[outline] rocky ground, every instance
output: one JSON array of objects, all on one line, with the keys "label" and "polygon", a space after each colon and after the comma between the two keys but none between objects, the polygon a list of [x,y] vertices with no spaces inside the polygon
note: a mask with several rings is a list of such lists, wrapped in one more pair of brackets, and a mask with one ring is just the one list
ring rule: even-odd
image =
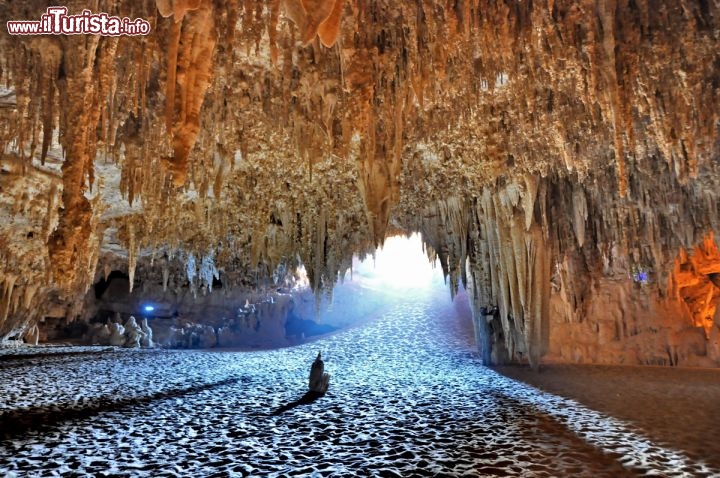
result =
[{"label": "rocky ground", "polygon": [[[106,348],[31,348],[4,350],[0,358],[0,476],[135,476],[170,477],[193,476],[556,476],[720,476],[706,461],[688,458],[687,453],[647,438],[648,434],[628,421],[605,415],[569,399],[533,388],[480,365],[474,353],[467,324],[459,320],[456,308],[444,297],[417,295],[379,315],[374,321],[313,343],[279,350],[244,352],[141,350]],[[310,403],[302,403],[310,364],[320,349],[332,376],[329,394]],[[655,407],[652,402],[630,404],[635,407]]]}]

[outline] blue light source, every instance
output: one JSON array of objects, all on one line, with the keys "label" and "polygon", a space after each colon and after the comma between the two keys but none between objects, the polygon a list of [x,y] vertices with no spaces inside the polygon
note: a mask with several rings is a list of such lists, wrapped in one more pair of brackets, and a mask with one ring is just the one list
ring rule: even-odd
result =
[{"label": "blue light source", "polygon": [[147,312],[151,312],[155,310],[154,306],[148,305],[147,304],[144,308],[145,311]]},{"label": "blue light source", "polygon": [[633,275],[633,279],[637,282],[644,284],[645,284],[649,282],[649,276],[648,272],[644,270],[640,270]]}]

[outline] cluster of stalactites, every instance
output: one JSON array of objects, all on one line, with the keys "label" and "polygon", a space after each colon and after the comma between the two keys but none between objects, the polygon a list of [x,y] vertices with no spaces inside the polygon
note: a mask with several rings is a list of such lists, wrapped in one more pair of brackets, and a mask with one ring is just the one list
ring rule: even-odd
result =
[{"label": "cluster of stalactites", "polygon": [[[494,189],[486,188],[475,202],[453,197],[438,202],[425,211],[420,222],[415,225],[423,233],[423,237],[437,256],[446,275],[450,277],[451,291],[457,287],[461,278],[470,293],[476,314],[481,353],[485,363],[496,363],[503,360],[498,353],[500,348],[513,359],[527,359],[533,366],[537,364],[546,347],[550,276],[551,249],[547,245],[547,223],[535,218],[535,202],[538,195],[538,182],[533,176],[527,176],[525,183]],[[497,306],[501,330],[492,331],[485,316],[480,317],[481,309],[490,310]]]},{"label": "cluster of stalactites", "polygon": [[[698,327],[711,328],[719,299],[717,247],[711,236],[703,238],[704,234],[720,226],[717,214],[718,197],[714,188],[707,189],[684,185],[676,178],[668,177],[665,189],[656,188],[655,181],[664,179],[634,179],[628,195],[606,194],[613,177],[597,177],[587,185],[566,177],[541,178],[528,174],[519,180],[498,182],[494,187],[486,187],[474,197],[451,197],[434,202],[419,215],[406,217],[408,228],[421,231],[433,258],[438,257],[453,289],[462,281],[470,292],[476,316],[481,349],[484,361],[527,360],[535,366],[547,349],[549,333],[549,303],[552,287],[561,292],[573,309],[573,321],[582,322],[592,297],[592,287],[604,278],[634,282],[651,286],[643,289],[664,297],[669,279],[676,296],[688,305],[688,320]],[[675,261],[678,248],[687,243],[693,244],[700,243],[690,256],[683,251]],[[499,313],[480,317],[482,310],[489,311],[496,307]],[[669,224],[677,224],[675,231],[666,229]],[[674,203],[683,197],[682,206]]]},{"label": "cluster of stalactites", "polygon": [[[94,164],[101,145],[110,143],[117,127],[113,115],[118,108],[113,104],[117,99],[118,84],[122,83],[117,70],[117,49],[120,42],[118,38],[83,35],[48,36],[2,37],[2,69],[5,74],[5,82],[16,94],[17,106],[14,112],[16,129],[0,141],[5,149],[10,140],[19,155],[25,157],[28,165],[39,155],[41,163],[45,161],[56,127],[63,152],[62,177],[62,201],[58,224],[48,240],[48,249],[52,271],[50,275],[52,283],[69,291],[85,287],[89,284],[88,269],[94,271],[94,264],[88,267],[86,259],[95,256],[98,218],[93,212],[93,205],[86,196],[88,189],[94,186]],[[44,1],[19,6],[12,4],[5,7],[4,12],[13,19],[39,19],[47,5]],[[80,11],[86,6],[76,2],[70,2],[67,9]],[[129,55],[138,50],[128,43]],[[138,14],[146,13],[142,8],[135,8]],[[141,39],[135,45],[143,45]],[[34,13],[34,18],[25,17]]]}]

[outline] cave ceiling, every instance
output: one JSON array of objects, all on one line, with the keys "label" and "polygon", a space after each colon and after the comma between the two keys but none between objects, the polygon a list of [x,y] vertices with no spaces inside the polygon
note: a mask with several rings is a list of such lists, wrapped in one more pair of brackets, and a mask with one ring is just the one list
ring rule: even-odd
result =
[{"label": "cave ceiling", "polygon": [[[93,2],[92,11],[148,20],[152,30],[145,36],[51,35],[26,36],[0,35],[0,158],[2,169],[0,249],[5,318],[41,291],[61,298],[84,292],[102,272],[118,267],[133,275],[139,264],[210,256],[227,282],[252,284],[253,278],[272,276],[280,267],[304,264],[315,288],[330,287],[351,262],[352,253],[370,253],[389,233],[422,230],[431,256],[439,255],[454,285],[467,277],[466,259],[476,266],[475,281],[516,317],[543,313],[543,289],[523,285],[519,273],[549,285],[554,265],[571,254],[577,276],[648,269],[663,289],[680,247],[690,250],[717,227],[720,137],[720,5],[717,1],[583,0],[368,0],[109,0]],[[0,2],[0,19],[39,19],[49,5],[46,1]],[[79,13],[89,2],[68,0],[69,13]]]}]

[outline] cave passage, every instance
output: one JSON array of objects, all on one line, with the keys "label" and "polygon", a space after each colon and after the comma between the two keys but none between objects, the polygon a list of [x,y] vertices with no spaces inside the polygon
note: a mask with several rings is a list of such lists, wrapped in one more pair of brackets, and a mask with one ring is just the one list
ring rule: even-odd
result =
[{"label": "cave passage", "polygon": [[416,233],[409,236],[392,236],[386,239],[382,247],[378,249],[373,257],[368,257],[361,261],[356,258],[354,262],[351,278],[369,289],[392,293],[397,293],[401,296],[409,290],[413,291],[446,289],[441,268],[438,260],[431,262],[423,250],[423,243],[420,235]]},{"label": "cave passage", "polygon": [[[382,247],[378,248],[375,254],[362,258],[354,256],[352,267],[335,283],[331,297],[323,295],[314,320],[301,318],[295,312],[291,313],[285,326],[286,334],[291,337],[302,336],[307,339],[366,323],[375,319],[389,309],[407,300],[407,294],[450,297],[450,292],[446,284],[438,261],[431,262],[424,250],[421,236],[416,233],[408,236],[392,236],[386,239]],[[472,324],[467,296],[461,291],[458,300],[458,307],[462,309],[463,318],[469,327]]]},{"label": "cave passage", "polygon": [[[99,354],[89,347],[87,359],[51,351],[44,360],[5,359],[0,370],[0,424],[0,474],[43,475],[61,474],[170,477],[191,476],[598,476],[718,476],[707,464],[645,438],[642,431],[568,400],[519,383],[481,365],[463,312],[445,290],[422,290],[406,291],[404,297],[368,323],[296,347],[250,352],[210,351],[127,350]],[[309,367],[318,350],[322,351],[326,369],[332,376],[328,393],[317,400],[273,413],[306,393]],[[52,419],[40,425],[23,419],[24,414]],[[21,429],[8,434],[8,427],[19,424]]]}]

